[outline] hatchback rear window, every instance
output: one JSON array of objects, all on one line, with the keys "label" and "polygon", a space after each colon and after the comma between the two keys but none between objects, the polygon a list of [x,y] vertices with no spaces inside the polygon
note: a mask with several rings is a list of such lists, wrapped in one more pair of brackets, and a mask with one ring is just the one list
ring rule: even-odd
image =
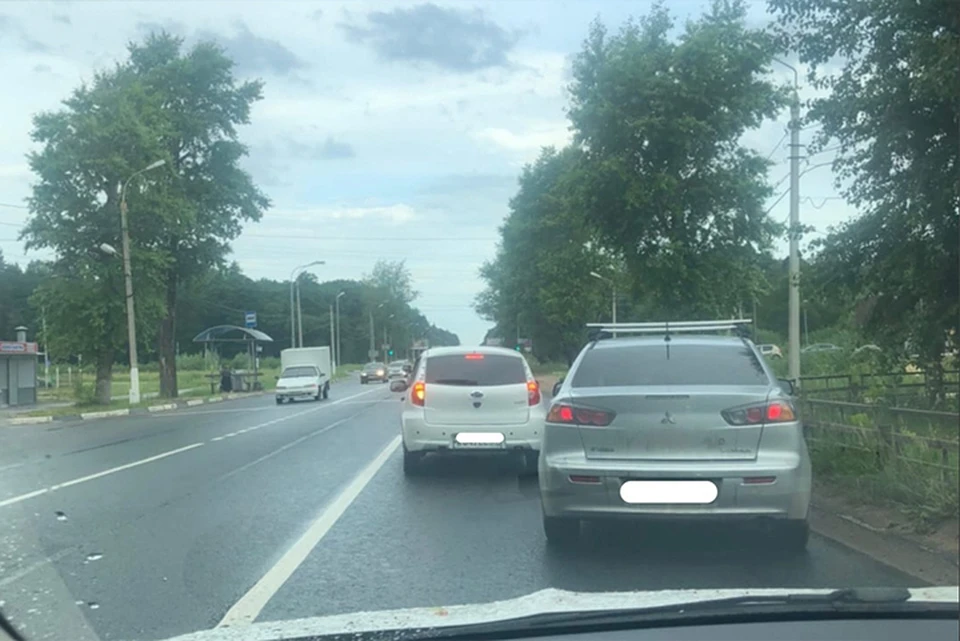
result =
[{"label": "hatchback rear window", "polygon": [[526,372],[522,361],[519,357],[490,354],[455,354],[429,357],[426,361],[425,382],[429,384],[468,386],[492,386],[521,384],[526,383]]},{"label": "hatchback rear window", "polygon": [[656,344],[592,349],[585,354],[573,377],[572,387],[642,386],[691,385],[768,385],[770,381],[759,362],[750,349],[742,345],[731,345],[727,346],[686,344],[670,346],[668,359],[666,344]]}]

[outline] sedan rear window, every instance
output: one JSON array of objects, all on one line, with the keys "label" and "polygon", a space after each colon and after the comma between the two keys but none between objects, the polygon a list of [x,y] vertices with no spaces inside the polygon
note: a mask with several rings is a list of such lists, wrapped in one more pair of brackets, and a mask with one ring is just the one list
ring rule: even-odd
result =
[{"label": "sedan rear window", "polygon": [[455,354],[429,357],[426,361],[425,382],[431,384],[466,386],[492,386],[522,384],[526,383],[526,372],[522,360],[518,357],[493,354]]},{"label": "sedan rear window", "polygon": [[650,344],[588,350],[573,376],[572,387],[699,385],[769,385],[769,378],[750,349],[742,345],[731,345],[727,346],[686,344],[670,346],[668,359],[666,344]]}]

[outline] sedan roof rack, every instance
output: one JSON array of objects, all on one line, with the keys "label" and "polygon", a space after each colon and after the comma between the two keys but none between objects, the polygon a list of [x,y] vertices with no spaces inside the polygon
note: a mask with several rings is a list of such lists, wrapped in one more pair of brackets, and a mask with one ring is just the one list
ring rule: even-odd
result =
[{"label": "sedan roof rack", "polygon": [[632,334],[664,334],[668,336],[674,333],[692,333],[701,334],[733,330],[737,335],[742,337],[748,335],[746,326],[752,323],[752,319],[744,319],[690,321],[637,322],[631,323],[590,323],[586,325],[590,332],[590,341],[612,338],[617,335]]}]

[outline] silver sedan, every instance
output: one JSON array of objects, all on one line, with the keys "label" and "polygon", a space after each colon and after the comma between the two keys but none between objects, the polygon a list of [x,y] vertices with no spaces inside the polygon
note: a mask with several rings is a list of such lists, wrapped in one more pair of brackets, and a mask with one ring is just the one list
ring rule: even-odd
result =
[{"label": "silver sedan", "polygon": [[808,537],[807,516],[811,490],[811,463],[788,383],[779,382],[751,341],[733,336],[667,334],[619,337],[596,340],[584,348],[557,389],[545,426],[539,466],[539,480],[545,532],[549,543],[571,543],[578,535],[582,519],[624,518],[637,520],[758,521],[777,531],[778,545],[785,550],[803,551]]}]

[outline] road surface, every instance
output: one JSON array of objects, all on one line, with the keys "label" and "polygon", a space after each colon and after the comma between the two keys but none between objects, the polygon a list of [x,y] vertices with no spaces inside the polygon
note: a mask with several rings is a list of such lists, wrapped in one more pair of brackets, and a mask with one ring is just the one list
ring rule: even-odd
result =
[{"label": "road surface", "polygon": [[5,610],[31,639],[159,639],[211,627],[366,610],[481,602],[518,596],[549,587],[581,591],[741,587],[838,587],[864,585],[915,586],[918,581],[830,540],[814,535],[804,558],[787,559],[740,532],[587,528],[581,545],[567,553],[547,550],[542,533],[536,481],[518,476],[519,466],[508,460],[431,461],[423,477],[404,479],[399,448],[399,395],[382,386],[344,382],[333,387],[329,401],[276,405],[269,395],[160,414],[74,423],[0,428],[0,599]]}]

